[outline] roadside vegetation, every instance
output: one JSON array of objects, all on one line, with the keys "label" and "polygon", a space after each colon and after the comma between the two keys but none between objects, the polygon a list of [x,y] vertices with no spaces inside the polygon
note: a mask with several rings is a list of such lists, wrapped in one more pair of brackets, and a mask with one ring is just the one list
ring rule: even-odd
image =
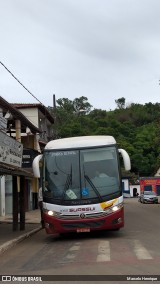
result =
[{"label": "roadside vegetation", "polygon": [[67,98],[58,99],[56,102],[56,108],[48,107],[49,110],[55,118],[54,132],[55,138],[61,138],[74,136],[93,135],[111,135],[115,137],[119,148],[124,148],[129,154],[131,158],[131,162],[132,166],[131,173],[134,177],[143,176],[153,176],[157,171],[160,166],[160,103],[152,104],[151,102],[144,105],[132,103],[126,106],[125,98],[123,97],[115,100],[115,110],[106,111],[104,110],[93,108],[86,97],[83,96],[79,98],[76,98],[72,101]]}]

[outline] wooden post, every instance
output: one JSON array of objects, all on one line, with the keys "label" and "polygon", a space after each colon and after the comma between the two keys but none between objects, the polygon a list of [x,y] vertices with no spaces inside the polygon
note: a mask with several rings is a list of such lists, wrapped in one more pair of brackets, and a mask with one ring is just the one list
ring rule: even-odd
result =
[{"label": "wooden post", "polygon": [[[17,177],[17,181],[18,180],[20,179],[20,183],[19,181],[20,187],[20,199],[19,203],[20,209],[20,230],[25,230],[25,181],[24,183],[25,179],[22,175],[21,177]],[[16,140],[19,142],[21,142],[21,122],[20,120],[16,120],[15,122],[16,134]]]},{"label": "wooden post", "polygon": [[18,196],[17,183],[17,176],[13,176],[12,184],[13,196],[13,202],[12,200],[13,208],[13,221],[12,223],[13,227],[13,231],[17,231],[18,229],[18,202],[19,204],[18,200]]},{"label": "wooden post", "polygon": [[22,176],[20,178],[20,230],[25,230],[25,178],[26,177]]}]

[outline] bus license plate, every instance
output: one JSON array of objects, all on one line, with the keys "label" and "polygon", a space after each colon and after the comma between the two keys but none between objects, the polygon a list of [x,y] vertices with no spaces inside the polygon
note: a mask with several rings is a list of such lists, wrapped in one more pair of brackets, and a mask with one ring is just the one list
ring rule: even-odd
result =
[{"label": "bus license plate", "polygon": [[78,228],[77,231],[77,233],[86,232],[90,232],[90,228]]}]

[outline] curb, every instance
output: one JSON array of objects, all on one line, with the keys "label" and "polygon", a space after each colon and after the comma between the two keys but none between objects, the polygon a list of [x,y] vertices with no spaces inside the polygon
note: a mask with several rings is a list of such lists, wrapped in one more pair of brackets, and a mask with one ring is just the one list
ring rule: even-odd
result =
[{"label": "curb", "polygon": [[26,233],[10,241],[8,241],[2,245],[0,247],[0,254],[4,253],[6,251],[17,244],[18,243],[22,241],[32,235],[36,233],[42,229],[42,227],[38,227],[40,228],[33,229],[33,230]]}]

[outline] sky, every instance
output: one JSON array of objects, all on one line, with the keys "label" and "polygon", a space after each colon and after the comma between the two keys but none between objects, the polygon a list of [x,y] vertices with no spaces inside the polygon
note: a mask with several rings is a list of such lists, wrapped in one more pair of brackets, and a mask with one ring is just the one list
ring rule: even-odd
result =
[{"label": "sky", "polygon": [[0,60],[31,93],[27,92],[0,63],[0,95],[10,103],[41,103],[47,107],[53,105],[53,94],[56,99],[67,98],[72,101],[83,96],[87,98],[93,109],[114,110],[117,106],[115,100],[125,97],[126,107],[131,104],[160,103],[160,0],[155,0],[0,0]]}]

